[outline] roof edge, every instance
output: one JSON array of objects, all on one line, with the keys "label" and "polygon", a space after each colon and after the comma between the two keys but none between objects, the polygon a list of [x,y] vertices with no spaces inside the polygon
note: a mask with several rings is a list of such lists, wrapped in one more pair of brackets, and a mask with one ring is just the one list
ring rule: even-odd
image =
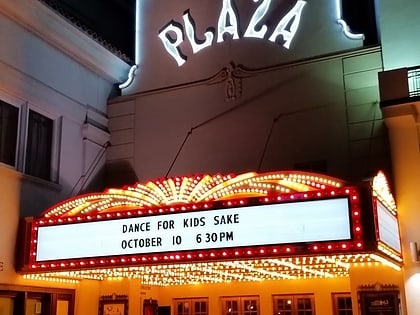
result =
[{"label": "roof edge", "polygon": [[130,65],[105,47],[90,37],[46,5],[37,0],[29,0],[25,1],[0,1],[0,12],[43,40],[78,62],[90,70],[107,80],[113,83],[120,83],[126,81],[128,73],[130,69]]}]

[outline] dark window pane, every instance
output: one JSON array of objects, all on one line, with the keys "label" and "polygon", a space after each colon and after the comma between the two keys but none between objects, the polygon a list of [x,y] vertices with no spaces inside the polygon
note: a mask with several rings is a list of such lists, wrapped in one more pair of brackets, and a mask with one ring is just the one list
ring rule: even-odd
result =
[{"label": "dark window pane", "polygon": [[177,305],[177,313],[178,315],[183,314],[183,304],[182,302],[178,302]]},{"label": "dark window pane", "polygon": [[18,108],[17,108],[2,101],[0,101],[0,162],[13,166],[15,166],[16,148],[17,142],[18,120],[18,116],[19,112]]},{"label": "dark window pane", "polygon": [[337,296],[336,299],[337,311],[337,315],[352,315],[352,301],[350,296]]},{"label": "dark window pane", "polygon": [[346,299],[345,297],[345,304],[347,309],[351,309],[352,308],[352,304],[351,297],[347,297]]},{"label": "dark window pane", "polygon": [[231,301],[230,306],[233,312],[237,312],[239,308],[238,305],[239,307],[238,301]]},{"label": "dark window pane", "polygon": [[278,308],[282,310],[291,310],[292,308],[292,300],[290,299],[279,299],[278,302]]},{"label": "dark window pane", "polygon": [[298,298],[297,301],[298,306],[296,307],[300,310],[304,310],[311,309],[311,300],[308,298]]},{"label": "dark window pane", "polygon": [[31,110],[29,110],[27,147],[26,154],[25,173],[37,177],[48,180],[50,180],[51,166],[52,140],[53,130],[53,121],[50,119],[42,115]]},{"label": "dark window pane", "polygon": [[205,313],[206,311],[206,302],[201,301],[199,302],[194,302],[194,313]]}]

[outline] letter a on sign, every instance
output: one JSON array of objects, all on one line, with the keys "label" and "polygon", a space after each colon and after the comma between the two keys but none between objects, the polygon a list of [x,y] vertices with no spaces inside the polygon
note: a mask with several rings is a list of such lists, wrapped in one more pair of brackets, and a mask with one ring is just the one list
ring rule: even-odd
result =
[{"label": "letter a on sign", "polygon": [[269,39],[270,41],[275,42],[278,36],[282,35],[285,42],[283,45],[285,48],[289,49],[292,40],[298,28],[300,21],[303,8],[305,6],[306,2],[302,0],[298,0],[296,4],[282,19],[278,24]]},{"label": "letter a on sign", "polygon": [[[257,25],[267,13],[271,2],[271,0],[263,0],[262,2],[254,13],[252,17],[248,27],[244,35],[244,37],[264,38],[268,28],[265,24],[261,26],[261,28],[259,31],[255,29]],[[260,0],[253,0],[254,2],[258,2]]]},{"label": "letter a on sign", "polygon": [[231,3],[231,0],[223,0],[223,6],[219,17],[218,24],[218,34],[217,41],[218,43],[223,42],[223,35],[226,33],[233,35],[233,39],[239,39],[238,28],[238,23],[236,15]]}]

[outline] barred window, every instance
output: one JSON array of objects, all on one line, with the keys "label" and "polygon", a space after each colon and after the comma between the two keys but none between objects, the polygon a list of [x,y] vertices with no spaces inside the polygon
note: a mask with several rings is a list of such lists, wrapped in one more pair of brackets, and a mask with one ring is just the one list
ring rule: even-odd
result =
[{"label": "barred window", "polygon": [[208,300],[205,298],[193,298],[189,299],[176,299],[174,300],[175,308],[175,315],[208,315]]},{"label": "barred window", "polygon": [[334,310],[334,315],[353,315],[352,306],[352,301],[350,293],[334,293],[332,294]]},{"label": "barred window", "polygon": [[225,297],[221,298],[222,302],[222,315],[259,315],[259,296],[236,296],[234,297]]},{"label": "barred window", "polygon": [[58,165],[60,122],[44,115],[32,109],[27,103],[15,105],[10,104],[0,99],[0,162],[12,166],[18,171],[39,178],[49,181],[56,181],[58,177]]},{"label": "barred window", "polygon": [[315,313],[314,297],[313,294],[309,294],[305,295],[273,295],[273,305],[274,315],[314,315]]},{"label": "barred window", "polygon": [[19,112],[18,108],[0,100],[0,162],[7,164],[11,166],[16,166],[16,156],[18,133]]},{"label": "barred window", "polygon": [[47,180],[50,180],[51,174],[52,143],[53,131],[53,121],[50,119],[32,110],[29,110],[28,120],[26,153],[25,166],[25,173],[33,176]]}]

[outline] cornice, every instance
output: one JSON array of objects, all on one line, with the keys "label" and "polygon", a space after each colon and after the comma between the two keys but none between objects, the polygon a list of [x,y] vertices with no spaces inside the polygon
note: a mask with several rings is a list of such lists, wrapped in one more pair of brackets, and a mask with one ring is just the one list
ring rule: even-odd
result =
[{"label": "cornice", "polygon": [[117,56],[84,33],[61,16],[45,5],[37,0],[0,0],[0,13],[14,21],[52,46],[56,48],[90,70],[107,80],[113,83],[120,83],[126,81],[128,73],[130,69],[130,65]]}]

